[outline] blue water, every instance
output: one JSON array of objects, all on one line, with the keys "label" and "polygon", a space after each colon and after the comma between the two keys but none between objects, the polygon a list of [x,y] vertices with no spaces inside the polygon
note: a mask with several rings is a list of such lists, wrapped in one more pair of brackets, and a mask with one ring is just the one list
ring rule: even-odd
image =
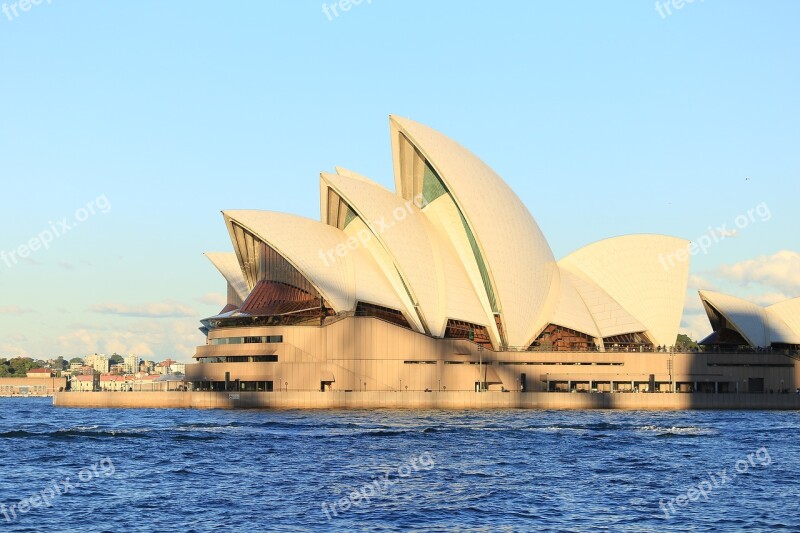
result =
[{"label": "blue water", "polygon": [[665,531],[800,531],[800,416],[794,412],[758,412],[482,411],[241,411],[56,409],[45,399],[0,399],[0,512],[0,531],[301,531],[305,530],[416,531]]}]

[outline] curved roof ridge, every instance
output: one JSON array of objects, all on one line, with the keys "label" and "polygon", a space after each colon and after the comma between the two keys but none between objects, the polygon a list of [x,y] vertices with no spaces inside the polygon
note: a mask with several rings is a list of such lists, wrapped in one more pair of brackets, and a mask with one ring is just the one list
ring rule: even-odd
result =
[{"label": "curved roof ridge", "polygon": [[[486,267],[486,277],[496,300],[496,310],[500,315],[508,346],[528,346],[546,325],[555,308],[560,286],[558,278],[559,274],[551,249],[533,216],[505,181],[477,156],[447,136],[422,124],[390,114],[390,125],[396,189],[407,200],[422,192],[424,183],[420,181],[425,169],[419,157],[427,161],[459,209],[478,252]],[[413,146],[414,154],[404,147],[406,140]],[[489,287],[475,287],[476,290],[489,290]]]},{"label": "curved roof ridge", "polygon": [[[368,302],[395,309],[402,307],[390,285],[371,257],[358,248],[349,248],[346,235],[339,229],[308,218],[290,214],[251,210],[231,210],[223,212],[227,224],[235,222],[260,239],[283,257],[314,286],[336,312],[353,311],[358,300],[363,296]],[[295,238],[298,233],[304,235],[304,239]],[[234,248],[239,244],[233,239]]]},{"label": "curved roof ridge", "polygon": [[233,252],[206,252],[204,254],[212,263],[231,286],[239,297],[244,301],[247,297],[250,291],[239,264],[236,254]]},{"label": "curved roof ridge", "polygon": [[[354,209],[376,240],[389,255],[404,287],[420,315],[420,320],[434,337],[444,336],[449,308],[448,303],[453,300],[448,287],[450,276],[459,276],[459,272],[442,262],[454,260],[445,254],[451,251],[438,238],[438,233],[417,206],[376,183],[360,175],[332,174],[322,173],[322,179]],[[462,293],[456,318],[475,322],[480,306],[473,294],[473,303]],[[485,324],[485,318],[481,312],[483,319],[478,323]],[[466,274],[461,272],[461,277],[466,278]],[[464,281],[459,278],[452,282]],[[469,283],[461,283],[469,288]]]},{"label": "curved roof ridge", "polygon": [[674,237],[652,234],[637,234],[609,238],[589,244],[568,255],[559,262],[560,266],[574,272],[579,271],[601,288],[637,320],[644,325],[654,344],[671,346],[675,344],[680,327],[688,284],[690,256],[688,241]]}]

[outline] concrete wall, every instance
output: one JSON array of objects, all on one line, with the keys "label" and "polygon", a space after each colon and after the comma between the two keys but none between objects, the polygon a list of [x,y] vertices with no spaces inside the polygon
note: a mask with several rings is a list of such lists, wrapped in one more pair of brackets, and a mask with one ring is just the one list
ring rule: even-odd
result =
[{"label": "concrete wall", "polygon": [[283,343],[210,345],[198,347],[198,356],[278,355],[278,363],[205,363],[186,366],[186,379],[193,382],[224,381],[225,372],[230,372],[231,381],[273,381],[275,390],[318,391],[324,376],[334,375],[335,381],[331,387],[334,391],[421,391],[474,392],[476,382],[486,375],[490,389],[519,391],[521,374],[526,374],[527,392],[546,392],[549,382],[560,381],[566,386],[575,382],[605,381],[631,384],[647,382],[651,373],[659,383],[683,382],[695,387],[725,383],[731,392],[749,392],[749,378],[763,379],[764,391],[800,388],[800,362],[781,355],[765,354],[682,354],[626,352],[499,352],[478,349],[478,345],[465,340],[436,339],[375,318],[349,317],[323,327],[305,326],[242,328],[226,328],[212,331],[208,337],[283,335]]},{"label": "concrete wall", "polygon": [[[56,378],[50,377],[44,378],[38,377],[34,378],[22,377],[6,377],[0,379],[0,396],[15,396],[19,395],[38,396],[52,396],[54,392],[59,390],[59,388],[66,388],[67,378]],[[21,392],[27,389],[27,393]]]},{"label": "concrete wall", "polygon": [[109,408],[185,408],[202,409],[225,408],[324,409],[366,409],[389,408],[430,409],[585,409],[659,410],[718,409],[800,410],[800,394],[651,394],[641,393],[620,394],[461,392],[329,392],[292,391],[286,392],[248,392],[234,393],[212,392],[64,392],[55,394],[53,404],[60,407]]}]

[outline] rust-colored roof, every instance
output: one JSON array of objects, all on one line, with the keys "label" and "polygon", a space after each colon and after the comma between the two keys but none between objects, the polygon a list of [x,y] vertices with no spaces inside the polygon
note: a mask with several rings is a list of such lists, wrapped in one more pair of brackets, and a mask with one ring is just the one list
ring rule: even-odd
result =
[{"label": "rust-colored roof", "polygon": [[233,311],[237,310],[239,308],[235,305],[231,304],[227,304],[218,314],[224,314]]},{"label": "rust-colored roof", "polygon": [[274,316],[307,310],[318,309],[322,306],[320,299],[298,288],[280,282],[270,281],[259,281],[240,309],[241,313],[258,316]]}]

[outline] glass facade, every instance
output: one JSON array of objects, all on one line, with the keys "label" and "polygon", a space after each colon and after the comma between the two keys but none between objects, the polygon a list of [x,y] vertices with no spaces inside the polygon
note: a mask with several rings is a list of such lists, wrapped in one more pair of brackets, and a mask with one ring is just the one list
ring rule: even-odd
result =
[{"label": "glass facade", "polygon": [[409,329],[412,329],[401,312],[397,310],[373,304],[358,302],[356,307],[355,316],[368,317],[375,317]]},{"label": "glass facade", "polygon": [[493,312],[498,313],[499,311],[487,268],[475,238],[461,210],[459,208],[459,213],[464,229],[466,233],[476,261],[486,292],[490,304]]},{"label": "glass facade", "polygon": [[448,192],[441,179],[434,169],[430,165],[426,160],[424,164],[423,182],[422,193],[427,205],[441,196],[448,193]]},{"label": "glass facade", "polygon": [[344,227],[346,228],[353,220],[355,220],[358,216],[353,209],[348,206],[346,209],[347,209],[345,217]]},{"label": "glass facade", "polygon": [[258,336],[236,337],[231,337],[211,339],[210,344],[213,345],[238,344],[269,343],[283,343],[283,335],[275,335],[273,336]]},{"label": "glass facade", "polygon": [[269,355],[245,356],[229,356],[207,357],[202,357],[198,359],[198,363],[240,363],[263,362],[278,362],[278,355],[274,354]]}]

